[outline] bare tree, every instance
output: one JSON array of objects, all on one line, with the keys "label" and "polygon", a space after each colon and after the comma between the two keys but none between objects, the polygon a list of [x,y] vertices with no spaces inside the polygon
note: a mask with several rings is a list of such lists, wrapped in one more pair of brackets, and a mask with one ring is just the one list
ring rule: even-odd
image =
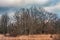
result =
[{"label": "bare tree", "polygon": [[[40,9],[38,10],[36,7],[35,8],[31,8],[31,9],[25,9],[25,8],[23,8],[15,13],[15,16],[14,17],[16,19],[16,23],[13,25],[13,24],[11,24],[11,29],[12,29],[10,32],[12,32],[11,34],[18,35],[18,34],[40,34],[40,33],[45,33],[46,34],[46,33],[51,33],[52,34],[52,33],[55,33],[56,26],[55,27],[56,19],[57,17],[56,14],[51,13],[43,11],[43,9],[40,10]],[[13,30],[13,31],[12,31]],[[54,31],[54,32],[53,31]],[[15,33],[15,34],[14,33]]]},{"label": "bare tree", "polygon": [[7,25],[9,17],[8,17],[7,13],[6,13],[2,15],[1,22],[1,26],[4,28],[2,29],[4,34],[8,33],[7,32]]}]

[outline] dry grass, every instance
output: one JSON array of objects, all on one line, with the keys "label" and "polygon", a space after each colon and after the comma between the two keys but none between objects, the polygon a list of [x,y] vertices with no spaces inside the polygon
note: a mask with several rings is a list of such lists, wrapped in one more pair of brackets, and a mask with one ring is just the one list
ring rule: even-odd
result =
[{"label": "dry grass", "polygon": [[5,37],[4,35],[0,35],[0,40],[53,40],[54,36],[54,34],[52,38],[50,36],[52,35],[49,34],[45,35],[47,34],[43,34],[41,35],[24,35],[16,37]]}]

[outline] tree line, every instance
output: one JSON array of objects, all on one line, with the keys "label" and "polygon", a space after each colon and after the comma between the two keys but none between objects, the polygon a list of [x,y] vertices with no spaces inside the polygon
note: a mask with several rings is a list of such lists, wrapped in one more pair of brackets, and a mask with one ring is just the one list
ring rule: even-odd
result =
[{"label": "tree line", "polygon": [[[60,33],[59,31],[60,29],[60,24],[59,26],[60,22],[60,19],[58,19],[56,14],[47,12],[45,12],[41,10],[40,11],[35,8],[32,10],[32,7],[29,11],[29,9],[22,8],[21,10],[15,12],[14,16],[13,16],[16,21],[14,22],[16,23],[10,23],[9,20],[10,20],[8,14],[9,13],[6,13],[1,16],[0,25],[0,33],[4,34],[8,34],[7,33],[14,36],[17,35],[27,35],[40,34],[53,34]],[[9,22],[9,26],[8,24]]]}]

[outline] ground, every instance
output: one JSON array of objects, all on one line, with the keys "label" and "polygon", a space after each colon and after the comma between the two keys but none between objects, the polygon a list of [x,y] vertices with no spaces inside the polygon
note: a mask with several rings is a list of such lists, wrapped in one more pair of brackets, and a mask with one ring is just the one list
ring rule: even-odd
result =
[{"label": "ground", "polygon": [[16,37],[5,37],[5,36],[1,34],[0,36],[0,40],[54,40],[52,39],[56,36],[55,35],[51,35],[53,36],[51,37],[50,38],[51,34],[46,34],[34,35],[24,35]]}]

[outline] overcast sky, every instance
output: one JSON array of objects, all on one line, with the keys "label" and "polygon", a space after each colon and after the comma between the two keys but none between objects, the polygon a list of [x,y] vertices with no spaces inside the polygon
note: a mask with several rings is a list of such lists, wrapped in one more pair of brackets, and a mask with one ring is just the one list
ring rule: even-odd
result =
[{"label": "overcast sky", "polygon": [[49,2],[49,0],[0,0],[0,6],[20,6],[30,4],[36,3],[41,5],[45,4]]},{"label": "overcast sky", "polygon": [[42,6],[46,11],[53,12],[59,14],[60,17],[60,0],[0,0],[0,7],[18,7],[30,4],[38,4]]}]

